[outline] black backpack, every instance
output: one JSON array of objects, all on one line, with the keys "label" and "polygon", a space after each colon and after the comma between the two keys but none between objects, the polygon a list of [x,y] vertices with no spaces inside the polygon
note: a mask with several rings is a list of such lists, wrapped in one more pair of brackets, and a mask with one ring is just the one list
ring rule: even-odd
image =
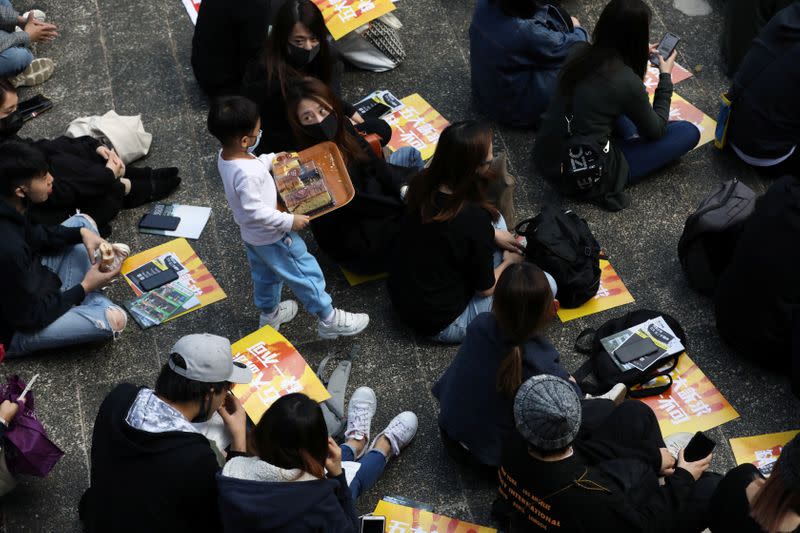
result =
[{"label": "black backpack", "polygon": [[756,194],[748,187],[734,178],[721,184],[699,204],[698,208],[688,218],[678,245],[678,256],[690,286],[701,294],[712,295],[720,275],[729,263],[745,222],[754,209]]},{"label": "black backpack", "polygon": [[563,307],[568,308],[578,307],[596,295],[599,288],[601,272],[599,267],[600,247],[590,230],[586,221],[570,210],[564,211],[552,206],[545,206],[538,216],[519,222],[514,232],[527,238],[526,259],[552,275],[558,286],[557,298]]},{"label": "black backpack", "polygon": [[[661,316],[686,348],[687,339],[683,327],[672,317],[665,313],[642,309],[633,311],[608,321],[597,329],[587,329],[581,332],[576,340],[575,351],[589,356],[589,360],[584,363],[573,375],[584,391],[594,395],[604,393],[617,383],[623,383],[629,387],[643,384],[658,376],[668,377],[668,384],[629,392],[629,397],[638,398],[660,395],[671,387],[672,379],[669,374],[677,365],[680,354],[666,357],[645,371],[634,369],[623,371],[615,363],[600,342],[604,338],[649,320]],[[585,381],[590,373],[594,376],[597,385]],[[665,363],[669,363],[668,369],[660,370]]]}]

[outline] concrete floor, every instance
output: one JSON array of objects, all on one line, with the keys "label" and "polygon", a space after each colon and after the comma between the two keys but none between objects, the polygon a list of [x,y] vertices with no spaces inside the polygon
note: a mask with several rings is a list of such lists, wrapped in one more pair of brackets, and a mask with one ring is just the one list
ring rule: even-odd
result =
[{"label": "concrete floor", "polygon": [[[5,363],[5,373],[41,374],[35,391],[39,418],[66,454],[47,479],[26,479],[2,503],[2,526],[5,531],[78,531],[77,502],[88,484],[91,434],[97,408],[108,391],[120,381],[151,385],[171,344],[184,333],[207,331],[238,339],[258,327],[244,251],[223,195],[215,164],[215,142],[205,129],[206,104],[195,84],[189,64],[192,25],[179,0],[43,0],[14,2],[19,11],[36,5],[61,27],[61,37],[51,45],[41,46],[38,54],[56,59],[56,75],[39,90],[55,101],[54,109],[25,126],[21,134],[32,137],[58,136],[70,120],[114,108],[121,114],[140,114],[154,138],[151,155],[141,164],[180,167],[185,181],[172,201],[212,206],[213,215],[201,239],[192,245],[228,294],[228,299],[144,333],[133,324],[119,341],[100,348],[72,350]],[[710,188],[720,180],[736,176],[761,193],[769,184],[707,144],[632,191],[632,207],[614,215],[560,199],[530,168],[533,133],[498,128],[495,150],[508,152],[512,172],[519,177],[517,204],[521,216],[534,215],[546,201],[574,208],[587,219],[637,303],[562,325],[554,324],[549,334],[571,370],[582,361],[571,349],[578,332],[635,307],[660,309],[673,315],[686,327],[692,357],[740,413],[742,417],[710,432],[719,443],[715,467],[719,472],[734,466],[728,438],[799,428],[798,401],[791,395],[786,378],[765,373],[736,359],[716,336],[710,302],[687,288],[675,251],[685,218]],[[371,313],[370,329],[355,340],[329,343],[315,341],[314,319],[303,313],[283,331],[314,367],[326,353],[347,351],[355,341],[362,351],[352,370],[351,388],[365,383],[376,390],[380,403],[374,427],[381,427],[399,410],[415,410],[421,425],[416,440],[359,502],[359,510],[368,512],[382,495],[393,494],[431,503],[439,513],[487,524],[493,488],[451,464],[440,443],[436,425],[437,403],[428,391],[457,350],[418,341],[393,319],[384,286],[380,281],[350,289],[334,264],[319,256],[337,306]],[[468,29],[474,0],[403,0],[397,5],[408,56],[402,67],[388,73],[347,72],[344,95],[352,101],[380,87],[402,97],[417,91],[449,120],[476,117],[470,99]],[[668,30],[683,36],[678,62],[689,68],[702,65],[702,71],[678,86],[679,93],[706,113],[715,114],[718,94],[728,86],[721,72],[717,46],[722,0],[713,0],[711,15],[691,18],[674,9],[668,0],[648,0],[654,10],[652,41]],[[134,224],[147,208],[123,212],[114,223],[114,239],[129,243],[135,251],[155,246],[165,239],[137,234]],[[569,0],[564,5],[591,29],[605,2]],[[117,302],[131,298],[130,290],[120,282],[110,290]]]}]

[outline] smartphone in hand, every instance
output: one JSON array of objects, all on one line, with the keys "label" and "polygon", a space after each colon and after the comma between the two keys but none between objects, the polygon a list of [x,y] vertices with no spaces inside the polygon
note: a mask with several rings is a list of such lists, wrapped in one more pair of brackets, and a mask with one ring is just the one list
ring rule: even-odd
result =
[{"label": "smartphone in hand", "polygon": [[650,54],[650,62],[656,67],[660,65],[661,58],[666,59],[670,57],[680,41],[680,38],[676,35],[670,32],[666,32],[659,43],[656,54]]}]

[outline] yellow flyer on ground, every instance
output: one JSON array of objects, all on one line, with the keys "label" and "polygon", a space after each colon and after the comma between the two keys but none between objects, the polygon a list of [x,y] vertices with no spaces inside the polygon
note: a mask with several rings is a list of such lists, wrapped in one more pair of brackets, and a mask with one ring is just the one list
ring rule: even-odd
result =
[{"label": "yellow flyer on ground", "polygon": [[420,95],[416,93],[401,99],[403,106],[381,117],[392,127],[392,137],[387,146],[393,152],[404,146],[411,146],[416,148],[421,152],[423,160],[429,159],[434,153],[439,137],[444,130],[450,123],[425,101]]},{"label": "yellow flyer on ground", "polygon": [[634,302],[634,299],[609,261],[600,258],[600,264],[601,274],[600,285],[597,294],[591,299],[579,307],[570,309],[560,308],[558,314],[561,321],[565,322],[620,306],[629,303]]},{"label": "yellow flyer on ground", "polygon": [[664,437],[680,432],[693,433],[710,429],[739,417],[736,411],[690,357],[684,353],[680,358],[678,366],[671,373],[673,383],[669,390],[661,395],[640,400],[652,407],[657,418]]},{"label": "yellow flyer on ground", "polygon": [[385,532],[390,533],[432,533],[436,532],[459,533],[496,533],[497,529],[478,525],[426,511],[381,500],[372,513],[386,518]]},{"label": "yellow flyer on ground", "polygon": [[[695,149],[713,140],[716,127],[716,121],[673,91],[669,119],[671,121],[685,120],[694,124],[700,131],[700,139]],[[649,94],[650,101],[653,102],[653,94]]]},{"label": "yellow flyer on ground", "polygon": [[757,468],[761,469],[775,462],[781,454],[782,448],[798,434],[800,430],[793,430],[784,432],[767,434],[749,437],[735,438],[729,440],[737,465],[749,463],[754,464]]},{"label": "yellow flyer on ground", "polygon": [[249,385],[240,384],[234,386],[233,392],[242,403],[249,417],[254,423],[258,422],[265,411],[280,397],[295,392],[301,392],[319,402],[329,399],[330,394],[304,359],[290,342],[270,326],[265,326],[233,344],[232,349],[234,361],[244,363],[253,373],[253,379]]},{"label": "yellow flyer on ground", "polygon": [[369,22],[395,9],[394,3],[390,0],[312,0],[321,11],[327,28],[333,37],[337,40],[360,26]]},{"label": "yellow flyer on ground", "polygon": [[370,282],[385,279],[388,277],[388,273],[384,272],[368,275],[357,274],[357,273],[350,271],[340,266],[340,268],[346,280],[351,287]]},{"label": "yellow flyer on ground", "polygon": [[172,315],[168,321],[226,298],[226,295],[206,266],[198,256],[185,238],[177,238],[129,257],[123,263],[121,272],[136,295],[140,296],[145,292],[140,285],[141,279],[145,278],[152,274],[155,268],[163,269],[172,268],[178,275],[177,282],[194,293],[194,297],[184,305],[185,310]]}]

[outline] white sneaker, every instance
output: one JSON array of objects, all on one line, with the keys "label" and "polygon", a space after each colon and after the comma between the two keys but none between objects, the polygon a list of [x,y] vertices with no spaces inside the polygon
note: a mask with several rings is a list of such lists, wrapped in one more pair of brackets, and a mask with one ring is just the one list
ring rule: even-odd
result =
[{"label": "white sneaker", "polygon": [[345,439],[349,439],[364,440],[364,446],[355,458],[356,460],[363,456],[366,451],[370,436],[371,421],[375,414],[377,406],[377,400],[374,392],[371,388],[363,386],[355,390],[350,399],[348,406],[347,425],[344,435]]},{"label": "white sneaker", "polygon": [[329,323],[319,319],[318,330],[318,334],[321,339],[334,339],[340,336],[353,336],[363,331],[367,326],[369,322],[369,316],[364,313],[351,313],[338,309],[334,309],[334,314]]},{"label": "white sneaker", "polygon": [[595,396],[587,395],[587,399],[605,399],[610,400],[616,405],[621,404],[624,400],[626,396],[627,392],[627,387],[622,383],[618,383],[604,394],[599,396]]},{"label": "white sneaker", "polygon": [[34,86],[45,82],[51,77],[54,71],[55,65],[52,59],[46,58],[35,58],[25,70],[9,79],[12,86],[16,88],[22,86]]},{"label": "white sneaker", "polygon": [[296,316],[298,309],[298,305],[296,301],[292,300],[287,300],[279,303],[278,308],[271,314],[261,313],[259,320],[259,328],[269,325],[278,332],[281,325],[290,321]]},{"label": "white sneaker", "polygon": [[407,446],[414,437],[417,431],[418,425],[418,420],[416,415],[410,411],[405,411],[394,417],[386,428],[374,438],[369,449],[373,449],[381,436],[386,437],[391,446],[392,456],[398,456],[402,450]]}]

